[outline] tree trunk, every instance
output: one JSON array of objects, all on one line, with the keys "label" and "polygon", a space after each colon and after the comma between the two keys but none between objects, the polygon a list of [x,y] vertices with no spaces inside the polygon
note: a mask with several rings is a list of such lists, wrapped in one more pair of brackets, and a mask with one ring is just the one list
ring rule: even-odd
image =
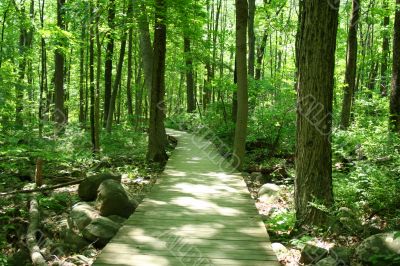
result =
[{"label": "tree trunk", "polygon": [[85,51],[85,43],[86,37],[85,39],[86,31],[86,26],[87,25],[83,24],[81,30],[81,41],[82,41],[80,49],[80,57],[79,61],[80,65],[79,88],[79,121],[82,126],[84,125],[85,119],[84,108],[85,104],[84,93],[85,82],[84,65],[85,55],[84,57]]},{"label": "tree trunk", "polygon": [[[94,31],[93,29],[94,25],[90,23],[89,28],[89,75],[90,97],[90,121],[91,135],[92,151],[96,153],[96,133],[95,112],[95,90],[94,69]],[[90,14],[93,14],[93,5],[91,0],[90,3]]]},{"label": "tree trunk", "polygon": [[302,33],[304,29],[304,14],[305,16],[304,8],[304,4],[305,0],[300,0],[299,3],[299,12],[298,19],[296,36],[295,45],[295,65],[296,69],[295,78],[295,90],[297,90],[298,86],[298,77],[300,50],[300,44]]},{"label": "tree trunk", "polygon": [[[104,78],[105,82],[104,99],[104,114],[103,127],[106,127],[110,108],[110,101],[112,93],[112,71],[113,67],[112,65],[114,49],[114,38],[112,33],[106,34],[107,44],[105,56],[105,69]],[[115,11],[115,0],[110,0],[108,11],[108,25],[111,31],[115,30],[114,29]]]},{"label": "tree trunk", "polygon": [[9,1],[9,3],[3,14],[2,22],[2,26],[0,40],[0,68],[1,68],[3,60],[3,51],[4,37],[5,27],[7,19],[7,16],[10,9],[11,3],[11,1]]},{"label": "tree trunk", "polygon": [[[43,94],[47,91],[47,62],[46,45],[45,40],[42,36],[41,41],[41,63],[40,82],[39,103],[39,111],[38,115],[39,119],[39,137],[41,138],[43,134],[43,129],[44,115],[45,109],[47,105],[44,104],[44,98]],[[41,28],[43,31],[44,25],[44,8],[45,0],[42,0],[41,4],[39,1],[39,12]]]},{"label": "tree trunk", "polygon": [[392,75],[392,79],[391,86],[392,86],[390,102],[390,127],[393,132],[400,132],[400,0],[396,0],[396,9],[394,27],[393,50],[393,58]]},{"label": "tree trunk", "polygon": [[149,25],[146,8],[142,2],[140,8],[140,12],[138,20],[138,23],[140,35],[140,47],[141,55],[143,63],[143,70],[145,79],[145,83],[146,87],[149,97],[150,97],[152,88],[152,77],[153,71],[152,73],[153,63],[153,49],[151,41],[149,29]]},{"label": "tree trunk", "polygon": [[[64,104],[64,60],[65,62],[64,54],[61,48],[57,48],[55,51],[55,69],[54,78],[55,96],[55,100],[54,119],[56,123],[56,128],[55,130],[56,134],[62,133],[64,131],[64,127],[66,120]],[[65,0],[57,0],[57,25],[61,30],[65,29],[64,21],[63,17]]]},{"label": "tree trunk", "polygon": [[101,67],[102,63],[102,48],[100,40],[99,26],[100,22],[100,18],[97,14],[96,17],[96,37],[97,59],[96,81],[96,85],[94,99],[94,141],[93,152],[96,153],[100,152],[100,84],[102,69]]},{"label": "tree trunk", "polygon": [[348,45],[347,52],[347,59],[345,77],[344,97],[342,105],[341,122],[341,128],[346,129],[349,127],[350,123],[351,112],[353,99],[353,95],[355,91],[356,74],[357,64],[357,32],[359,16],[360,8],[360,0],[352,0],[352,14],[349,27],[348,39],[347,41]]},{"label": "tree trunk", "polygon": [[255,13],[256,9],[255,0],[249,0],[248,3],[249,14],[248,17],[248,44],[249,48],[248,63],[248,72],[249,76],[253,78],[254,77],[255,59],[255,42],[254,23]]},{"label": "tree trunk", "polygon": [[266,30],[265,29],[264,33],[261,43],[257,51],[257,57],[255,80],[260,80],[263,61],[265,50],[268,38],[268,31]]},{"label": "tree trunk", "polygon": [[133,69],[132,64],[133,44],[133,31],[132,26],[129,30],[128,37],[128,60],[127,65],[128,63],[127,84],[127,103],[128,115],[128,119],[132,124],[133,120],[133,115],[132,94],[132,81]]},{"label": "tree trunk", "polygon": [[193,65],[191,50],[191,43],[189,37],[184,37],[184,49],[186,60],[186,73],[187,93],[187,112],[190,113],[194,112],[196,108],[195,106],[194,91]]},{"label": "tree trunk", "polygon": [[164,100],[165,88],[165,67],[166,45],[166,38],[167,34],[166,23],[166,5],[165,0],[155,0],[155,14],[154,37],[153,71],[152,78],[152,86],[150,106],[149,133],[147,160],[153,162],[165,163],[167,159],[167,155],[165,149],[166,141],[166,134],[164,125],[165,111],[165,104]]},{"label": "tree trunk", "polygon": [[322,225],[326,220],[328,214],[310,203],[322,205],[328,208],[333,204],[331,146],[330,138],[331,130],[334,77],[336,40],[338,21],[339,1],[335,1],[336,7],[326,1],[314,0],[309,0],[304,2],[304,10],[303,19],[304,27],[300,37],[299,70],[297,109],[297,129],[295,195],[296,218],[298,226],[309,224]]},{"label": "tree trunk", "polygon": [[[383,25],[384,29],[383,30],[382,54],[381,65],[380,76],[381,74],[380,92],[382,96],[387,96],[388,76],[388,68],[389,46],[389,36],[390,36],[389,32],[389,28],[388,28],[390,20],[389,14],[386,14],[384,18]],[[384,0],[384,6],[385,12],[388,12],[388,0]]]},{"label": "tree trunk", "polygon": [[236,57],[237,79],[237,100],[238,104],[234,143],[233,158],[234,167],[241,171],[245,154],[245,146],[247,130],[248,110],[248,95],[247,72],[247,45],[246,41],[247,33],[248,9],[247,0],[236,0]]},{"label": "tree trunk", "polygon": [[126,42],[127,34],[123,32],[123,35],[121,39],[121,44],[119,58],[116,75],[114,82],[112,93],[110,101],[109,114],[108,112],[107,120],[106,129],[108,133],[111,133],[114,113],[115,112],[116,102],[121,81],[122,74],[122,70],[124,58],[126,46]]}]

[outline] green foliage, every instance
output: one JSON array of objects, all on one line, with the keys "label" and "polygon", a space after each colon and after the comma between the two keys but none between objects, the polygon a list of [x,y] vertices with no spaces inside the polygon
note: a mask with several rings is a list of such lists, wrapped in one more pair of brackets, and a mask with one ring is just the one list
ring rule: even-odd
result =
[{"label": "green foliage", "polygon": [[73,205],[70,194],[65,192],[66,193],[55,193],[51,196],[50,197],[42,195],[38,197],[38,201],[41,208],[48,210],[53,211],[57,213],[61,213],[68,207],[72,205]]},{"label": "green foliage", "polygon": [[288,233],[294,229],[295,223],[296,222],[295,213],[292,211],[286,211],[284,212],[280,212],[271,216],[266,222],[266,227],[267,225],[268,230],[274,231],[275,233],[280,232],[284,232]]},{"label": "green foliage", "polygon": [[387,129],[387,112],[388,108],[386,99],[378,97],[367,100],[362,98],[357,101],[355,106],[354,115],[355,119],[351,128],[346,131],[335,131],[333,137],[333,147],[335,171],[333,176],[335,201],[342,206],[350,206],[362,213],[363,216],[368,216],[372,214],[377,214],[387,218],[388,223],[388,227],[396,227],[398,213],[394,212],[400,204],[400,181],[399,176],[400,172],[399,161],[400,163],[399,145],[399,137],[395,134],[389,133]]}]

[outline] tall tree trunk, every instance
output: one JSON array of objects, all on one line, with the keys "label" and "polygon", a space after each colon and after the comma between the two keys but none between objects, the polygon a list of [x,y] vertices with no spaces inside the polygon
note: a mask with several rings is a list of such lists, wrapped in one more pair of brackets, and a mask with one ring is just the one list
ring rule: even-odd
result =
[{"label": "tall tree trunk", "polygon": [[[65,59],[63,50],[60,48],[55,49],[55,67],[54,78],[55,96],[55,100],[54,119],[56,123],[56,134],[64,132],[64,127],[66,120],[64,104],[64,63]],[[57,25],[61,30],[65,30],[64,17],[63,19],[64,13],[64,8],[65,0],[57,0]]]},{"label": "tall tree trunk", "polygon": [[142,121],[141,121],[143,105],[142,106],[143,100],[143,93],[142,78],[141,80],[142,74],[142,68],[140,65],[138,71],[136,78],[135,85],[136,83],[135,102],[135,130],[138,131],[141,127]]},{"label": "tall tree trunk", "polygon": [[[25,83],[26,55],[25,57],[26,49],[26,37],[27,33],[25,27],[21,21],[20,35],[19,38],[19,50],[21,55],[22,53],[22,58],[20,63],[19,61],[19,82],[16,87],[16,104],[15,102],[16,110],[15,108],[16,114],[16,126],[20,128],[23,126],[23,120],[22,116],[23,106],[23,102]],[[21,15],[21,19],[23,19],[23,15]],[[24,12],[24,9],[22,9],[22,12]]]},{"label": "tall tree trunk", "polygon": [[184,49],[186,60],[186,73],[187,93],[187,112],[190,113],[194,112],[196,108],[195,104],[194,93],[194,85],[193,70],[193,66],[191,50],[191,42],[189,37],[184,37]]},{"label": "tall tree trunk", "polygon": [[[94,30],[93,28],[94,26],[92,22],[89,26],[89,75],[90,97],[90,123],[91,133],[92,151],[95,152],[97,151],[96,142],[96,133],[95,110],[95,91],[94,68]],[[93,0],[90,0],[90,14],[94,15],[93,14]]]},{"label": "tall tree trunk", "polygon": [[153,162],[165,163],[167,159],[167,155],[165,149],[166,141],[166,134],[164,125],[165,113],[165,104],[164,100],[165,88],[165,67],[166,45],[166,38],[167,34],[166,23],[166,5],[165,0],[155,0],[155,14],[154,37],[154,48],[153,63],[152,86],[150,106],[149,133],[147,160]]},{"label": "tall tree trunk", "polygon": [[393,132],[400,132],[400,0],[396,0],[396,7],[394,27],[393,50],[392,80],[391,84],[392,88],[391,90],[390,105],[390,127]]},{"label": "tall tree trunk", "polygon": [[[44,116],[46,111],[45,109],[48,105],[44,103],[44,93],[47,92],[47,61],[46,44],[45,40],[42,36],[41,39],[41,60],[40,81],[39,104],[39,137],[42,137],[43,131]],[[41,29],[43,30],[44,28],[44,10],[45,0],[42,0],[39,4],[39,12]]]},{"label": "tall tree trunk", "polygon": [[344,98],[343,98],[341,118],[341,128],[346,129],[349,127],[350,123],[351,112],[354,92],[355,92],[356,75],[357,65],[357,32],[358,24],[360,9],[360,0],[352,0],[352,14],[350,22],[349,29],[347,44],[348,45],[347,52],[347,57],[345,77]]},{"label": "tall tree trunk", "polygon": [[233,91],[232,98],[232,120],[236,125],[237,117],[238,107],[237,90],[237,59],[235,55],[235,65],[233,74],[234,78],[234,83],[236,86],[236,90]]},{"label": "tall tree trunk", "polygon": [[0,69],[3,61],[3,49],[4,37],[5,27],[7,19],[8,11],[9,13],[10,7],[12,2],[10,0],[9,3],[3,14],[2,22],[2,26],[0,40]]},{"label": "tall tree trunk", "polygon": [[299,71],[297,108],[297,129],[295,195],[295,203],[297,223],[298,226],[309,224],[322,225],[326,220],[328,214],[311,203],[314,203],[328,208],[333,204],[332,177],[331,144],[330,140],[332,117],[332,106],[334,82],[335,55],[338,20],[339,1],[335,1],[336,7],[327,1],[313,0],[304,1],[303,29],[300,36]]},{"label": "tall tree trunk", "polygon": [[117,70],[113,86],[112,95],[111,95],[109,112],[107,118],[107,120],[106,129],[108,133],[111,133],[113,120],[114,118],[114,114],[116,106],[116,101],[121,81],[122,74],[122,70],[124,58],[126,46],[126,42],[127,34],[123,32],[123,35],[121,39],[121,45],[120,50],[119,59],[117,67]]},{"label": "tall tree trunk", "polygon": [[265,54],[265,50],[268,38],[268,31],[266,30],[264,30],[263,39],[262,37],[261,43],[257,51],[257,55],[256,70],[255,78],[256,80],[260,80],[261,78],[261,74],[263,62],[264,54]]},{"label": "tall tree trunk", "polygon": [[152,73],[153,63],[153,49],[150,36],[149,28],[149,24],[145,5],[142,2],[140,5],[140,13],[138,16],[138,20],[140,44],[140,50],[143,63],[143,69],[145,80],[145,85],[150,98],[152,87],[152,77],[153,71]]},{"label": "tall tree trunk", "polygon": [[[105,82],[104,99],[104,114],[103,127],[106,127],[109,112],[110,108],[110,101],[112,93],[112,75],[113,65],[114,43],[114,38],[112,32],[111,32],[106,35],[107,43],[105,58],[105,70],[104,78]],[[110,0],[108,11],[108,25],[111,31],[115,30],[114,29],[115,11],[115,0]]]},{"label": "tall tree trunk", "polygon": [[249,48],[248,65],[248,72],[249,76],[253,78],[254,77],[255,59],[255,42],[254,23],[255,13],[256,9],[255,0],[249,0],[248,3],[249,14],[248,17],[248,44]]},{"label": "tall tree trunk", "polygon": [[[389,46],[389,37],[390,35],[388,25],[389,27],[390,18],[388,13],[386,13],[385,18],[384,16],[383,27],[384,27],[383,32],[382,53],[381,66],[380,73],[381,77],[380,84],[380,92],[382,96],[387,96],[388,76],[388,68]],[[385,12],[389,12],[388,11],[388,0],[384,0],[384,6]]]},{"label": "tall tree trunk", "polygon": [[132,81],[133,69],[132,65],[133,45],[133,31],[132,26],[129,30],[128,37],[128,67],[127,72],[128,70],[127,77],[127,100],[128,118],[130,122],[133,122],[133,116],[132,95]]},{"label": "tall tree trunk", "polygon": [[86,31],[86,25],[82,23],[81,34],[81,40],[82,42],[80,48],[80,57],[79,62],[80,66],[79,85],[79,121],[82,126],[84,125],[85,119],[84,109],[85,103],[84,95],[85,79],[85,74],[84,65],[85,55],[84,57],[85,51],[85,43],[86,37],[85,39]]},{"label": "tall tree trunk", "polygon": [[295,44],[295,64],[296,68],[295,79],[295,90],[297,90],[298,86],[298,76],[300,51],[300,44],[302,33],[304,29],[304,14],[305,16],[304,8],[304,4],[305,0],[300,0],[299,3],[299,10],[297,28]]},{"label": "tall tree trunk", "polygon": [[236,57],[237,79],[237,102],[238,102],[236,123],[233,154],[234,158],[233,159],[234,167],[241,171],[245,154],[245,146],[247,131],[248,109],[248,94],[247,71],[247,44],[246,40],[247,34],[248,10],[247,0],[236,0]]},{"label": "tall tree trunk", "polygon": [[[126,47],[127,35],[126,31],[124,31],[121,38],[121,44],[118,64],[117,67],[116,77],[115,77],[113,89],[110,101],[110,105],[109,112],[107,118],[107,123],[106,128],[108,133],[111,133],[112,127],[113,117],[116,106],[116,99],[118,96],[120,100],[121,99],[119,90],[121,86],[122,69],[125,53]],[[129,1],[126,17],[131,18],[132,16],[133,8],[132,1]],[[119,107],[118,114],[120,113],[120,108]]]},{"label": "tall tree trunk", "polygon": [[[93,152],[96,153],[100,152],[100,85],[102,69],[101,67],[102,63],[102,48],[100,40],[99,23],[100,25],[100,16],[96,14],[95,13],[96,21],[96,33],[95,31],[96,37],[97,58],[96,81],[96,85],[94,97],[94,141]],[[98,0],[97,5],[99,8],[99,2]]]}]

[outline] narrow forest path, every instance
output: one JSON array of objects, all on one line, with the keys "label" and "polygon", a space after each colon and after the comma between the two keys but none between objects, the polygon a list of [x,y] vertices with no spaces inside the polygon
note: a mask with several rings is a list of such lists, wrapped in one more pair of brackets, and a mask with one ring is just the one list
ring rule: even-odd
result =
[{"label": "narrow forest path", "polygon": [[194,135],[170,129],[168,133],[178,138],[178,145],[169,160],[163,173],[149,194],[95,261],[94,265],[127,265],[150,266],[207,265],[254,266],[261,265],[266,266],[279,264],[272,250],[266,230],[258,214],[253,201],[242,178],[238,173],[234,173],[230,167],[220,165],[222,158],[208,141]]}]

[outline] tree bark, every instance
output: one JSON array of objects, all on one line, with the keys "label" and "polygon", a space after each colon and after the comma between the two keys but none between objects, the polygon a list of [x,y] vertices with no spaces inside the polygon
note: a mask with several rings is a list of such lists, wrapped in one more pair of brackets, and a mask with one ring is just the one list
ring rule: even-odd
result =
[{"label": "tree bark", "polygon": [[115,112],[116,102],[121,81],[122,74],[122,70],[124,58],[126,46],[126,42],[127,34],[125,33],[124,32],[121,40],[121,44],[119,58],[116,75],[114,82],[110,103],[109,112],[107,118],[107,122],[106,129],[108,133],[111,133],[114,113]]},{"label": "tree bark", "polygon": [[[94,32],[94,28],[93,30],[94,25],[91,23],[89,26],[89,75],[90,97],[90,122],[91,134],[92,152],[96,152],[97,149],[96,144],[96,132],[95,111],[95,91],[94,68],[94,37],[95,39]],[[91,0],[90,2],[90,14],[94,15],[93,14],[93,4]]]},{"label": "tree bark", "polygon": [[140,35],[140,50],[143,63],[143,70],[145,78],[145,85],[150,98],[152,87],[152,77],[153,71],[152,73],[153,65],[153,49],[150,36],[149,28],[149,24],[145,5],[142,2],[140,5],[140,13],[138,19],[138,23]]},{"label": "tree bark", "polygon": [[128,119],[132,124],[133,120],[133,115],[132,94],[132,81],[133,69],[132,64],[133,44],[133,31],[132,26],[129,30],[128,37],[128,60],[127,65],[128,63],[127,84],[127,103],[128,115]]},{"label": "tree bark", "polygon": [[[96,38],[97,58],[96,81],[96,85],[94,97],[94,141],[93,152],[96,153],[100,152],[100,96],[100,84],[102,69],[101,70],[102,58],[102,48],[100,40],[100,34],[99,30],[100,18],[101,17],[96,14],[95,13],[96,21],[96,33],[95,31]],[[99,5],[99,3],[96,4]]]},{"label": "tree bark", "polygon": [[[382,52],[381,66],[380,73],[381,77],[380,90],[381,96],[387,96],[388,76],[388,69],[389,47],[389,36],[390,36],[388,27],[389,25],[390,19],[389,14],[386,14],[384,18],[383,25],[383,31]],[[388,12],[388,0],[384,0],[384,6],[385,12]]]},{"label": "tree bark", "polygon": [[348,45],[347,52],[347,57],[344,86],[344,96],[342,104],[341,123],[341,128],[346,130],[349,126],[353,101],[353,96],[355,92],[356,75],[357,65],[357,32],[359,16],[360,8],[360,0],[352,0],[352,14],[350,22],[349,29],[347,44]]},{"label": "tree bark", "polygon": [[[105,56],[105,70],[104,78],[105,82],[104,99],[104,114],[103,127],[106,127],[107,123],[110,106],[110,101],[112,93],[112,77],[114,46],[114,38],[112,33],[106,34],[107,44]],[[115,0],[110,0],[108,11],[108,24],[110,31],[114,31],[115,9]]]},{"label": "tree bark", "polygon": [[[61,48],[57,48],[55,51],[55,69],[54,78],[55,96],[55,100],[54,119],[56,123],[56,127],[55,131],[57,135],[64,131],[64,127],[66,120],[64,104],[64,60],[65,62],[64,54]],[[60,29],[65,30],[65,26],[63,17],[65,0],[57,0],[57,25]]]},{"label": "tree bark", "polygon": [[233,161],[234,167],[241,171],[245,154],[245,146],[247,131],[248,109],[248,94],[247,71],[247,44],[246,40],[247,34],[248,10],[247,0],[236,0],[236,58],[237,80],[237,115],[235,133],[233,155],[234,156]]},{"label": "tree bark", "polygon": [[393,132],[400,132],[400,0],[396,0],[396,7],[394,27],[393,50],[392,78],[391,85],[392,87],[390,101],[390,127]]},{"label": "tree bark", "polygon": [[249,76],[253,78],[254,77],[255,59],[255,42],[254,23],[255,13],[256,9],[255,0],[248,0],[248,7],[249,11],[248,20],[248,45],[249,49],[248,62],[248,72]]},{"label": "tree bark", "polygon": [[152,78],[152,86],[150,106],[149,133],[147,160],[151,162],[165,163],[168,157],[165,150],[165,146],[167,141],[164,124],[165,114],[165,104],[164,100],[165,88],[165,67],[166,45],[166,38],[167,34],[166,23],[166,5],[165,0],[155,0],[155,14],[154,37],[153,71]]},{"label": "tree bark", "polygon": [[193,64],[191,50],[191,42],[189,37],[184,37],[184,49],[186,60],[186,73],[187,93],[187,112],[190,113],[194,112],[196,108],[195,104],[194,93],[194,87],[193,68]]},{"label": "tree bark", "polygon": [[81,41],[82,41],[80,49],[80,57],[79,62],[80,66],[79,85],[79,121],[82,126],[84,125],[85,121],[85,116],[84,111],[85,105],[84,92],[85,82],[84,65],[85,55],[84,57],[85,51],[85,43],[86,37],[85,39],[86,31],[86,26],[87,25],[83,24],[81,30]]},{"label": "tree bark", "polygon": [[303,19],[304,27],[300,37],[299,71],[297,109],[296,156],[295,202],[297,226],[309,224],[321,225],[326,221],[327,213],[311,203],[314,203],[328,208],[333,204],[332,177],[331,144],[330,140],[332,117],[332,107],[334,79],[335,55],[339,2],[335,0],[336,6],[332,6],[328,1],[313,0],[304,1],[304,10]]}]

